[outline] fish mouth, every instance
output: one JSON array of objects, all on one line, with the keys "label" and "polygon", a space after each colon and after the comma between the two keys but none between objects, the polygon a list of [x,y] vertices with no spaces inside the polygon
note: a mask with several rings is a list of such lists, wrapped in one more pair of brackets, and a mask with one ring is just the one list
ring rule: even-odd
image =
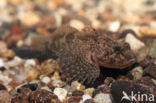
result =
[{"label": "fish mouth", "polygon": [[136,58],[132,58],[134,59],[130,59],[127,63],[120,65],[115,64],[115,65],[107,63],[100,65],[107,68],[118,69],[123,69],[128,67],[129,66],[134,65],[132,64],[136,63]]}]

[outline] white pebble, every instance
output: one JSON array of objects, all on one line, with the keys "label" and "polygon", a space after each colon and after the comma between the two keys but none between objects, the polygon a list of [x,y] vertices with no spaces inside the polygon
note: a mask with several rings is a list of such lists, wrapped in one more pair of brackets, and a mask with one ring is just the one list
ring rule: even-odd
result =
[{"label": "white pebble", "polygon": [[47,84],[51,81],[49,77],[43,77],[41,81],[46,84]]},{"label": "white pebble", "polygon": [[110,24],[109,29],[109,30],[113,32],[117,32],[119,30],[120,26],[120,22],[118,21],[114,21],[114,22]]},{"label": "white pebble", "polygon": [[139,51],[137,50],[139,50],[145,46],[145,44],[141,41],[135,37],[135,36],[130,33],[128,33],[125,39],[126,42],[129,43],[130,46],[132,50],[136,53]]},{"label": "white pebble", "polygon": [[112,101],[109,94],[100,93],[98,94],[94,97],[94,99],[95,103],[112,103]]},{"label": "white pebble", "polygon": [[66,98],[67,94],[67,90],[62,88],[55,88],[54,90],[54,94],[58,96],[59,99],[62,103]]},{"label": "white pebble", "polygon": [[71,90],[70,88],[71,91],[80,90],[84,90],[85,88],[86,87],[77,81],[73,81],[71,84]]},{"label": "white pebble", "polygon": [[74,19],[72,20],[71,20],[69,24],[71,24],[69,25],[81,31],[84,27],[84,23],[83,22],[79,20]]},{"label": "white pebble", "polygon": [[83,103],[87,100],[93,98],[89,95],[83,95],[82,98],[83,99],[79,102],[82,103]]},{"label": "white pebble", "polygon": [[30,65],[35,66],[36,64],[35,60],[31,59],[28,59],[27,61],[26,59],[25,66]]},{"label": "white pebble", "polygon": [[0,67],[3,67],[4,65],[3,59],[0,58]]},{"label": "white pebble", "polygon": [[15,67],[23,63],[25,61],[20,58],[21,57],[15,56],[14,59],[6,63],[5,65],[9,67]]},{"label": "white pebble", "polygon": [[53,86],[59,88],[63,87],[65,84],[66,83],[60,80],[53,80],[52,83]]}]

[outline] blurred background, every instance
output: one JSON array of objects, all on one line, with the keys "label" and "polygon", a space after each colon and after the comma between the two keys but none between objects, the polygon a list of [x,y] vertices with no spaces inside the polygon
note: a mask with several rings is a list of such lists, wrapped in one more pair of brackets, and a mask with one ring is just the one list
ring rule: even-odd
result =
[{"label": "blurred background", "polygon": [[80,29],[84,27],[84,25],[90,25],[94,27],[95,28],[107,29],[107,28],[114,32],[115,32],[123,25],[129,24],[136,25],[156,25],[155,23],[156,13],[156,1],[154,0],[1,0],[0,3],[0,23],[5,22],[12,22],[16,20],[19,20],[23,25],[27,26],[31,26],[31,27],[38,24],[43,25],[49,27],[57,27],[63,24],[69,23],[71,25],[75,26]]}]

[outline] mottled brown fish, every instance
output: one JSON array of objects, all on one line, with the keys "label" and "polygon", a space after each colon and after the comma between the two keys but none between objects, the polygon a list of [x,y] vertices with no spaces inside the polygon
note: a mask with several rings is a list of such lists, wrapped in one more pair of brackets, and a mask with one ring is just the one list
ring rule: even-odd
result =
[{"label": "mottled brown fish", "polygon": [[49,37],[46,37],[38,39],[38,43],[34,42],[31,45],[34,50],[38,50],[38,51],[47,53],[50,57],[52,55],[50,54],[55,54],[58,58],[58,62],[63,74],[69,76],[70,80],[77,80],[81,82],[93,83],[99,75],[100,73],[100,66],[102,66],[108,68],[113,68],[122,69],[127,67],[135,63],[136,59],[128,44],[124,42],[118,42],[111,39],[105,36],[100,34],[93,29],[91,28],[85,28],[84,30],[80,31],[76,29],[69,26],[63,26],[59,28]]}]

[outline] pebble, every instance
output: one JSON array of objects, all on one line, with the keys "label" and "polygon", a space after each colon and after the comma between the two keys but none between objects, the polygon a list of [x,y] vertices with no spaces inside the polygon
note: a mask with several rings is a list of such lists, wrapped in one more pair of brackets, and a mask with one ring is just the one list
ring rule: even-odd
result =
[{"label": "pebble", "polygon": [[33,91],[35,91],[38,87],[38,82],[36,80],[35,82],[25,83],[20,85],[15,88],[16,91],[18,91],[18,89],[23,88],[27,88]]},{"label": "pebble", "polygon": [[31,93],[29,97],[30,97],[29,101],[30,99],[30,103],[60,103],[56,95],[55,95],[51,92],[47,91],[47,90],[46,90],[41,89],[37,90]]},{"label": "pebble", "polygon": [[0,103],[11,103],[11,95],[5,90],[0,90]]},{"label": "pebble", "polygon": [[94,96],[100,93],[104,93],[105,94],[110,93],[110,87],[106,86],[108,85],[103,84],[103,85],[98,86],[93,93],[93,97]]},{"label": "pebble", "polygon": [[85,89],[85,86],[80,83],[76,81],[73,81],[71,84],[71,91],[80,90],[80,91]]},{"label": "pebble", "polygon": [[21,91],[21,93],[18,93],[13,96],[12,95],[11,102],[12,103],[29,103],[28,99],[29,101],[29,96],[28,95],[23,92],[25,91]]},{"label": "pebble", "polygon": [[96,90],[93,88],[88,88],[84,90],[84,93],[89,95],[92,96],[94,91]]},{"label": "pebble", "polygon": [[96,102],[92,99],[88,99],[83,103],[94,103]]},{"label": "pebble", "polygon": [[36,61],[33,59],[27,59],[25,62],[24,67],[33,66],[35,66],[36,65]]},{"label": "pebble", "polygon": [[16,44],[17,47],[20,48],[24,45],[24,41],[23,40],[19,40]]},{"label": "pebble", "polygon": [[0,58],[0,67],[4,67],[5,66],[4,63],[3,59]]},{"label": "pebble", "polygon": [[52,82],[52,86],[55,87],[59,88],[63,87],[66,83],[61,80],[53,80]]},{"label": "pebble", "polygon": [[77,91],[73,91],[72,94],[72,96],[82,96],[84,93],[81,91],[75,90]]},{"label": "pebble", "polygon": [[139,63],[145,60],[149,53],[149,48],[146,47],[148,46],[141,48],[137,54],[136,52],[137,62]]},{"label": "pebble", "polygon": [[1,57],[11,59],[15,56],[15,52],[14,51],[10,49],[7,49],[3,51],[4,52],[0,54]]},{"label": "pebble", "polygon": [[145,47],[145,44],[134,36],[133,34],[129,33],[126,35],[125,42],[126,40],[127,44],[128,42],[132,50],[136,53],[142,48]]},{"label": "pebble", "polygon": [[41,63],[40,68],[41,73],[45,75],[48,75],[54,72],[54,71],[59,69],[59,66],[56,60],[50,59],[47,60]]},{"label": "pebble", "polygon": [[7,88],[2,84],[0,84],[0,90],[7,90]]},{"label": "pebble", "polygon": [[120,26],[120,22],[119,21],[115,21],[111,23],[109,27],[109,30],[113,32],[117,32],[119,30]]},{"label": "pebble", "polygon": [[27,26],[31,26],[35,25],[40,22],[41,18],[40,18],[38,14],[37,16],[37,13],[30,11],[24,13],[23,14],[21,17],[22,17],[21,20],[22,23]]},{"label": "pebble", "polygon": [[143,68],[140,66],[136,67],[135,68],[131,70],[131,74],[133,75],[134,79],[140,79],[143,75]]},{"label": "pebble", "polygon": [[112,103],[112,101],[110,97],[110,94],[98,93],[100,94],[97,94],[94,98],[95,103]]},{"label": "pebble", "polygon": [[152,77],[154,79],[156,79],[156,64],[151,64],[145,68],[144,71],[144,75],[148,75]]},{"label": "pebble", "polygon": [[139,32],[144,36],[156,37],[156,28],[154,27],[140,27]]},{"label": "pebble", "polygon": [[41,81],[46,84],[47,84],[52,80],[50,78],[46,76],[47,77],[43,77]]},{"label": "pebble", "polygon": [[0,80],[4,82],[4,85],[8,85],[12,80],[12,78],[10,78],[6,75],[5,75],[0,72]]},{"label": "pebble", "polygon": [[79,20],[74,19],[70,21],[69,24],[71,26],[81,31],[85,26],[83,22]]},{"label": "pebble", "polygon": [[82,101],[81,99],[80,103],[84,103],[86,100],[91,99],[93,98],[89,95],[83,95],[82,97]]},{"label": "pebble", "polygon": [[38,77],[40,73],[37,69],[33,67],[33,68],[30,69],[27,74],[27,80],[31,81],[37,79],[37,77]]},{"label": "pebble", "polygon": [[24,63],[24,60],[17,56],[16,55],[13,59],[13,60],[7,62],[5,65],[9,67],[16,67]]},{"label": "pebble", "polygon": [[15,55],[14,51],[13,51],[10,49],[8,49],[6,43],[5,43],[2,41],[0,41],[0,57],[7,58],[13,58]]},{"label": "pebble", "polygon": [[42,90],[46,90],[50,92],[51,92],[51,89],[49,87],[45,86],[41,87]]},{"label": "pebble", "polygon": [[150,46],[149,55],[151,57],[156,59],[156,40],[154,40]]},{"label": "pebble", "polygon": [[54,94],[58,96],[59,100],[62,102],[66,99],[67,95],[67,90],[62,88],[55,88],[54,90]]},{"label": "pebble", "polygon": [[53,80],[59,80],[60,78],[60,76],[58,72],[54,72],[54,75],[50,78]]}]

